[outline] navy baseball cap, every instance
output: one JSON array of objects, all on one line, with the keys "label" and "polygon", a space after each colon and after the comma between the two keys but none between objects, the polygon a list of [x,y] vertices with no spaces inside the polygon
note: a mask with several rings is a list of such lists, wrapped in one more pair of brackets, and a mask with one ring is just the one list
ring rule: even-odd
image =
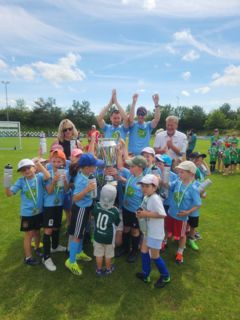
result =
[{"label": "navy baseball cap", "polygon": [[82,155],[78,162],[79,167],[94,166],[95,166],[99,167],[104,166],[104,161],[102,160],[97,159],[90,153],[84,153],[86,154],[82,154]]},{"label": "navy baseball cap", "polygon": [[146,116],[147,114],[147,109],[146,108],[142,106],[143,107],[139,107],[137,110],[137,116]]}]

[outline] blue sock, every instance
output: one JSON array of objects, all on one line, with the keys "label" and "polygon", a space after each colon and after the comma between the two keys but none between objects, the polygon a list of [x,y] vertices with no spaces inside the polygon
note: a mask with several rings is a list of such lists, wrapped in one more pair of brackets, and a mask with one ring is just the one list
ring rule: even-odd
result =
[{"label": "blue sock", "polygon": [[78,242],[72,241],[71,240],[70,247],[70,252],[69,259],[71,263],[75,263],[76,261],[76,256],[79,244]]},{"label": "blue sock", "polygon": [[160,256],[159,258],[155,259],[153,259],[160,273],[163,278],[168,278],[170,276],[168,270],[164,261]]},{"label": "blue sock", "polygon": [[151,261],[149,253],[141,253],[142,263],[142,270],[146,278],[150,275],[151,269]]},{"label": "blue sock", "polygon": [[77,254],[81,253],[81,252],[83,249],[83,242],[82,238],[78,244],[77,253]]}]

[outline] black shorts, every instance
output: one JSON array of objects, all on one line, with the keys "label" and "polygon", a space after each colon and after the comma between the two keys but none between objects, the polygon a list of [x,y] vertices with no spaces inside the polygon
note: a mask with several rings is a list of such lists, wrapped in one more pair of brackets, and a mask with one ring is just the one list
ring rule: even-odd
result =
[{"label": "black shorts", "polygon": [[197,228],[199,224],[199,217],[193,217],[189,216],[188,219],[188,224],[189,224],[191,228]]},{"label": "black shorts", "polygon": [[216,165],[216,161],[210,161],[211,166],[212,165]]},{"label": "black shorts", "polygon": [[56,206],[52,207],[44,207],[43,218],[43,227],[46,228],[60,228],[62,223],[62,215],[63,207],[61,206]]},{"label": "black shorts", "polygon": [[231,163],[232,165],[236,165],[237,164],[237,160],[232,160]]},{"label": "black shorts", "polygon": [[39,214],[28,217],[29,216],[21,216],[20,228],[20,232],[21,231],[27,232],[26,231],[38,230],[42,227],[43,215],[42,213]]},{"label": "black shorts", "polygon": [[227,168],[231,165],[229,164],[224,164],[224,167]]},{"label": "black shorts", "polygon": [[135,228],[139,229],[139,224],[138,220],[136,216],[136,212],[132,212],[128,210],[123,207],[122,211],[123,221],[124,226],[127,227]]},{"label": "black shorts", "polygon": [[71,220],[69,228],[69,234],[75,237],[75,238],[82,239],[83,237],[84,232],[89,220],[90,211],[92,207],[81,208],[79,207],[75,204],[73,204],[72,209]]}]

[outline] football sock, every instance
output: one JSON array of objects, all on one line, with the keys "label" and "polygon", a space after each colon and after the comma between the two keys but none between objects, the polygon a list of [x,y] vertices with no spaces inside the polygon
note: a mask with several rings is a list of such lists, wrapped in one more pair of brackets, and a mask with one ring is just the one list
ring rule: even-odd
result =
[{"label": "football sock", "polygon": [[183,254],[184,250],[184,248],[178,248],[177,252],[181,254]]},{"label": "football sock", "polygon": [[140,239],[140,236],[134,237],[133,235],[132,237],[132,249],[134,252],[138,252]]},{"label": "football sock", "polygon": [[81,252],[83,249],[83,242],[82,238],[78,244],[77,253],[77,254],[81,253]]},{"label": "football sock", "polygon": [[129,252],[130,242],[130,232],[126,233],[123,232],[123,246],[125,251],[128,252]]},{"label": "football sock", "polygon": [[50,235],[44,234],[43,237],[43,246],[44,256],[44,260],[48,259],[50,256],[50,250],[51,244]]},{"label": "football sock", "polygon": [[169,277],[169,273],[166,265],[164,261],[160,256],[159,258],[155,259],[153,259],[160,273],[163,278],[167,278]]},{"label": "football sock", "polygon": [[58,230],[53,230],[52,235],[52,248],[55,249],[56,249],[59,243],[59,235],[60,231]]},{"label": "football sock", "polygon": [[72,241],[70,244],[70,253],[69,257],[70,263],[75,263],[76,261],[76,256],[79,244],[78,242]]},{"label": "football sock", "polygon": [[145,278],[146,278],[150,275],[151,269],[151,259],[149,253],[141,253],[142,265],[142,270],[144,274]]}]

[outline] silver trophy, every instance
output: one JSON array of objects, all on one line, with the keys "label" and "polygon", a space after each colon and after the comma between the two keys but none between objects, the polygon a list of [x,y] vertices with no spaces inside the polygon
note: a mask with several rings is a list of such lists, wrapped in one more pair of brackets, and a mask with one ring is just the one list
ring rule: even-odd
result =
[{"label": "silver trophy", "polygon": [[[97,153],[97,157],[103,160],[104,160],[106,168],[108,168],[116,166],[117,160],[117,148],[116,139],[110,138],[102,138],[98,140]],[[105,184],[109,182],[110,178],[111,180],[111,184],[115,186],[116,186],[117,183],[112,176],[107,175],[105,176],[104,177],[104,182]]]},{"label": "silver trophy", "polygon": [[116,139],[108,138],[101,138],[98,140],[97,153],[97,157],[103,160],[104,160],[106,168],[107,167],[113,167],[116,165],[117,159],[117,148]]}]

